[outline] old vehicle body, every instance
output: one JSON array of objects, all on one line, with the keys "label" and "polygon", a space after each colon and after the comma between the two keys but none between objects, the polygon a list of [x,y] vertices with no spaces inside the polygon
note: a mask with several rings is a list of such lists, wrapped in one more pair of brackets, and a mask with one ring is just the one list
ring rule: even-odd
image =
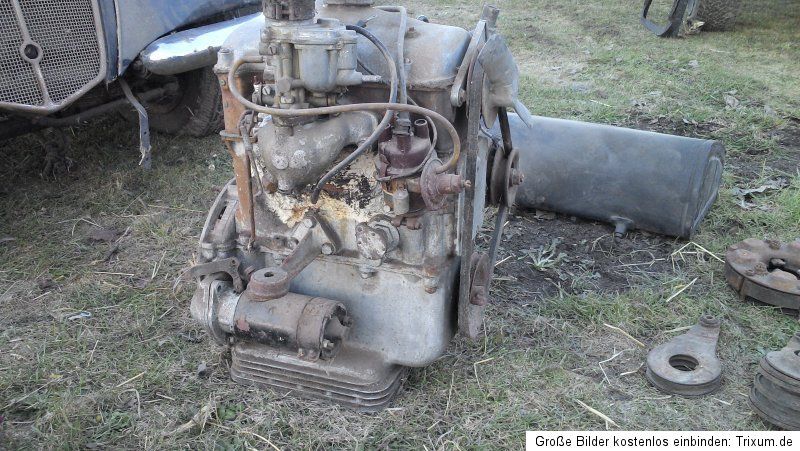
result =
[{"label": "old vehicle body", "polygon": [[[90,117],[127,106],[126,97],[136,102],[137,98],[147,105],[155,128],[173,132],[195,119],[194,130],[198,134],[214,131],[219,125],[218,103],[212,93],[202,100],[215,106],[202,117],[193,118],[184,110],[193,105],[200,105],[201,94],[191,86],[203,81],[194,66],[192,71],[180,66],[156,75],[144,68],[139,59],[140,52],[158,38],[173,32],[221,21],[242,13],[258,0],[185,0],[165,2],[154,0],[73,0],[61,2],[44,2],[32,0],[3,0],[0,4],[0,139],[44,127],[74,125]],[[131,94],[126,96],[124,84],[129,84]]]}]

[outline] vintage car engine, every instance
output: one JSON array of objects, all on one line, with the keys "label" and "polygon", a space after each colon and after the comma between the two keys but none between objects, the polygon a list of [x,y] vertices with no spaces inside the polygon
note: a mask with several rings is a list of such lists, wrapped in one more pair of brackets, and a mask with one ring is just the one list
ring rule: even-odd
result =
[{"label": "vintage car engine", "polygon": [[475,252],[473,241],[486,204],[501,206],[499,225],[521,179],[508,134],[497,140],[486,129],[497,120],[508,125],[505,109],[516,102],[517,70],[502,39],[493,29],[498,11],[488,6],[473,35],[462,29],[408,18],[403,8],[373,8],[369,0],[332,0],[316,5],[311,0],[264,0],[264,24],[260,30],[245,29],[228,39],[215,66],[222,87],[226,128],[222,135],[234,162],[235,177],[216,199],[200,239],[201,263],[191,271],[200,281],[191,306],[193,315],[219,344],[232,346],[232,378],[241,383],[263,385],[370,409],[383,407],[398,390],[407,368],[427,365],[439,357],[459,328],[469,335],[477,335],[488,296],[493,254]]},{"label": "vintage car engine", "polygon": [[[487,5],[474,31],[409,18],[403,7],[373,7],[373,0],[263,0],[263,20],[248,21],[229,36],[219,52],[215,69],[222,91],[225,124],[222,139],[232,157],[235,176],[215,200],[200,238],[200,261],[190,272],[199,281],[190,311],[219,345],[230,346],[232,380],[329,400],[366,410],[383,408],[397,392],[409,367],[426,366],[441,356],[457,331],[474,338],[480,332],[503,226],[524,177],[512,137],[536,121],[518,100],[518,69],[496,26],[499,10]],[[615,146],[638,153],[637,141],[664,148],[662,164],[680,168],[689,149],[700,157],[699,167],[684,172],[710,187],[676,199],[690,234],[713,200],[720,177],[712,163],[720,149],[704,141],[595,127],[580,145],[594,147],[592,155],[608,150],[599,145],[610,135]],[[491,244],[479,250],[474,239],[488,209],[495,213]],[[575,123],[545,123],[542,128],[568,148]],[[622,218],[613,204],[609,211],[591,214],[625,224],[650,224],[644,220]],[[530,192],[531,204],[548,201]],[[665,173],[665,184],[678,178]],[[660,188],[657,195],[676,197]],[[655,178],[645,174],[647,186]]]}]

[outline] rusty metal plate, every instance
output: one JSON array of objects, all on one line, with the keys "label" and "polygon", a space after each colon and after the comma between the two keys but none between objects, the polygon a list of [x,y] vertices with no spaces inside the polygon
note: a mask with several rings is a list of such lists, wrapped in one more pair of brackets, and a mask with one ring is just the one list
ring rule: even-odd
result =
[{"label": "rusty metal plate", "polygon": [[726,254],[725,276],[728,283],[739,295],[743,300],[748,298],[779,307],[800,310],[800,240],[788,244],[773,240],[762,240],[751,238],[731,246]]},{"label": "rusty metal plate", "polygon": [[469,303],[463,307],[459,307],[465,311],[460,312],[459,327],[466,335],[473,339],[477,338],[483,325],[485,310],[489,300],[489,290],[492,274],[492,266],[489,256],[483,253],[476,252],[472,254],[470,263],[471,285],[469,295]]},{"label": "rusty metal plate", "polygon": [[646,376],[648,381],[658,389],[666,393],[692,397],[708,394],[718,389],[721,383],[721,364],[716,355],[716,349],[720,328],[720,320],[710,315],[704,315],[687,333],[679,336],[670,341],[655,348],[648,353]]},{"label": "rusty metal plate", "polygon": [[796,333],[784,349],[768,353],[760,362],[759,369],[750,393],[750,404],[754,411],[766,421],[787,430],[800,430],[800,333]]}]

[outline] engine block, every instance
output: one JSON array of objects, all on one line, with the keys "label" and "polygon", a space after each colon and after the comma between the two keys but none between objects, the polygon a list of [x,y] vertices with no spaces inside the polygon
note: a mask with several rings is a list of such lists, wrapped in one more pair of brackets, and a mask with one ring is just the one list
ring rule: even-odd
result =
[{"label": "engine block", "polygon": [[[510,174],[498,183],[490,181],[487,161],[512,172],[513,160],[491,133],[478,134],[482,122],[490,124],[504,106],[489,100],[490,81],[511,102],[516,100],[516,66],[504,66],[505,76],[485,77],[482,67],[475,69],[481,47],[495,55],[508,51],[493,31],[497,11],[490,7],[472,37],[466,30],[408,18],[403,7],[371,7],[371,1],[330,0],[323,4],[290,0],[265,0],[263,27],[242,27],[220,51],[215,70],[222,86],[226,129],[221,135],[234,161],[235,176],[215,201],[201,236],[201,263],[191,270],[198,282],[191,313],[220,345],[231,346],[233,380],[328,399],[363,409],[385,407],[400,386],[408,367],[426,366],[441,356],[459,328],[474,336],[481,322],[491,276],[491,255],[474,253],[472,242],[482,217],[489,185],[498,185],[497,206],[510,194]],[[487,108],[493,111],[488,120],[480,118]],[[482,78],[469,85],[467,74]]]},{"label": "engine block", "polygon": [[[690,237],[715,200],[720,181],[724,148],[719,142],[532,116],[518,100],[518,68],[502,37],[496,31],[499,10],[487,5],[472,32],[408,17],[403,7],[372,7],[372,0],[264,0],[264,22],[250,20],[235,29],[219,52],[215,71],[220,80],[225,120],[222,138],[232,157],[235,176],[215,200],[200,238],[200,262],[190,271],[199,283],[190,310],[218,344],[232,348],[231,377],[236,381],[329,400],[370,411],[386,406],[400,387],[407,368],[427,366],[441,356],[457,332],[474,339],[481,332],[498,248],[508,213],[520,191],[520,205],[547,208],[611,222],[618,238],[634,227]],[[488,209],[494,209],[494,226],[489,246],[477,247],[474,239]]]}]

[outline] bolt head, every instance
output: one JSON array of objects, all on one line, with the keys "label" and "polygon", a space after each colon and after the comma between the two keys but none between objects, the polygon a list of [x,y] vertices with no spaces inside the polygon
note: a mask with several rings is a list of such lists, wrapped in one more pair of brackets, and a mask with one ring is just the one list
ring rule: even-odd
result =
[{"label": "bolt head", "polygon": [[331,243],[325,243],[321,246],[321,250],[324,255],[332,255],[334,250],[334,249]]},{"label": "bolt head", "polygon": [[524,181],[524,173],[516,169],[513,169],[511,174],[510,181],[512,186],[516,186],[521,185]]}]

